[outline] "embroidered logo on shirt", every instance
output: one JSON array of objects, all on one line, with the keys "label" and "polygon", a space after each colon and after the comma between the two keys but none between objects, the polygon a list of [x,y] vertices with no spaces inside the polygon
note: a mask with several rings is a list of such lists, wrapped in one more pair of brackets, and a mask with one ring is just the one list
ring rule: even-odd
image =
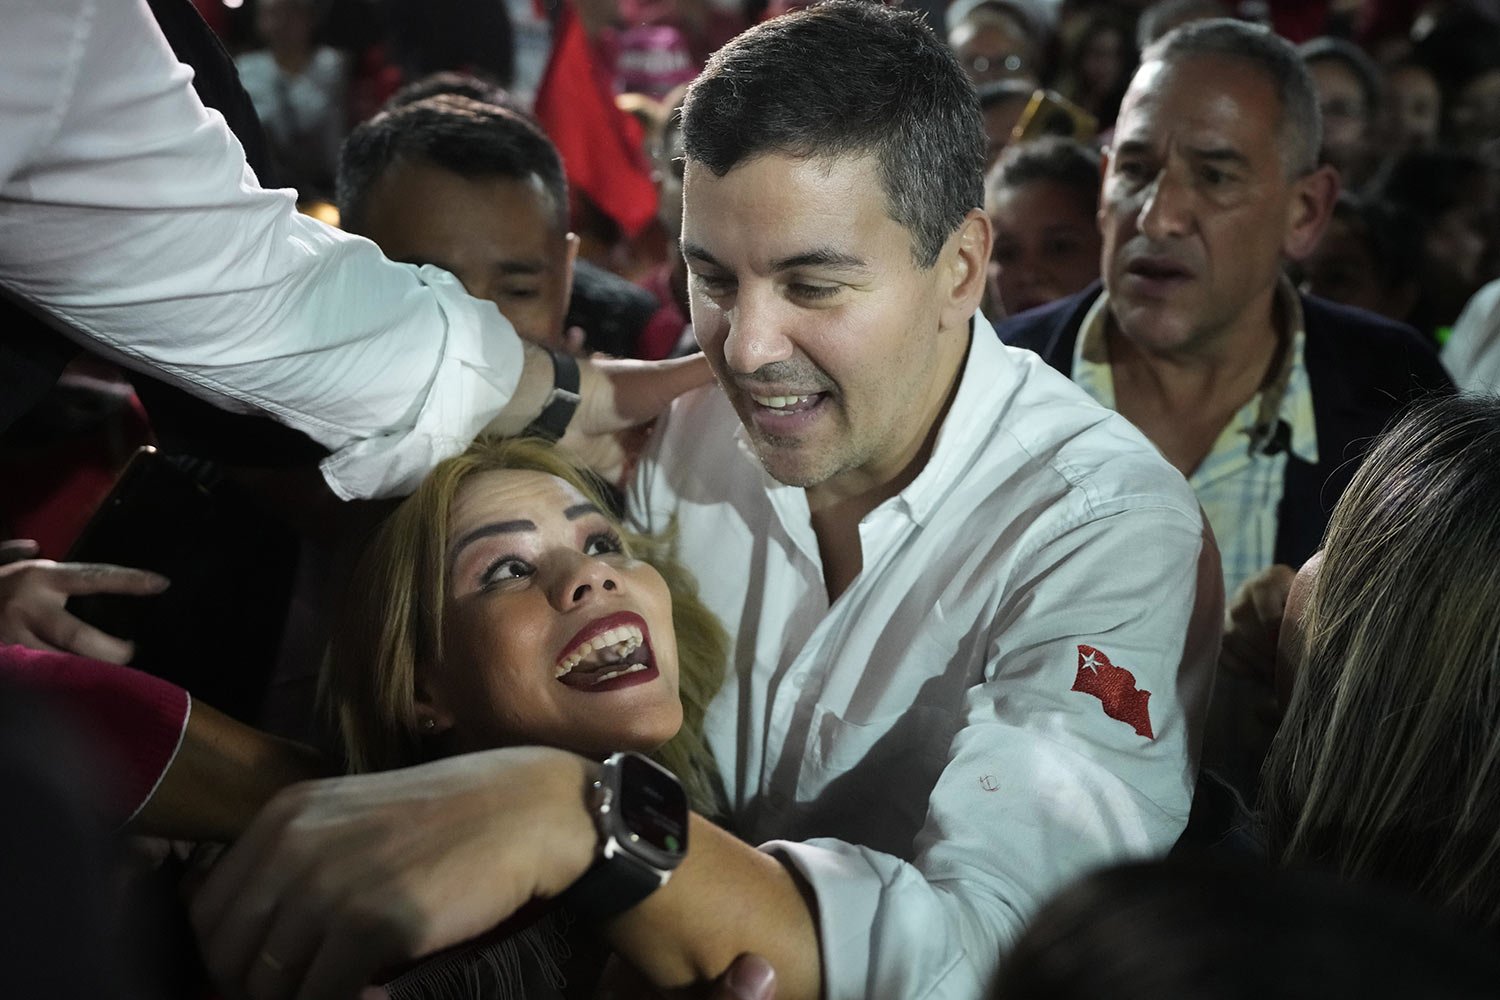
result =
[{"label": "embroidered logo on shirt", "polygon": [[1091,646],[1080,644],[1078,648],[1078,672],[1071,690],[1088,694],[1098,699],[1109,717],[1128,724],[1139,734],[1149,739],[1154,739],[1147,704],[1152,692],[1137,689],[1135,677],[1129,670],[1113,665],[1105,654]]}]

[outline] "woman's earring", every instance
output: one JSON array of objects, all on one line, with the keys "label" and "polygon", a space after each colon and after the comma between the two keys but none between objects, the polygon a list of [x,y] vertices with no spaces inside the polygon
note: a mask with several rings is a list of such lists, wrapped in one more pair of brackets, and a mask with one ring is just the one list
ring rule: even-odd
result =
[{"label": "woman's earring", "polygon": [[431,717],[424,717],[421,722],[421,727],[424,732],[431,732],[436,729],[437,724],[435,719]]}]

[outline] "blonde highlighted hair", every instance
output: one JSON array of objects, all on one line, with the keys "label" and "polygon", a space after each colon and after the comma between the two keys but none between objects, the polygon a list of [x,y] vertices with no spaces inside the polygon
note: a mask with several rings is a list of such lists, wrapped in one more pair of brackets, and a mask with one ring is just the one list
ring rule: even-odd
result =
[{"label": "blonde highlighted hair", "polygon": [[[335,717],[349,768],[357,773],[410,766],[435,756],[419,733],[414,690],[420,665],[442,662],[442,623],[447,597],[447,553],[450,541],[450,510],[462,486],[475,475],[501,471],[532,471],[559,477],[604,511],[610,510],[596,481],[549,444],[533,439],[480,439],[461,454],[439,464],[381,526],[358,563],[327,656],[321,685],[323,700]],[[723,628],[697,596],[695,581],[670,554],[665,541],[619,530],[628,552],[657,568],[669,586],[678,652],[683,724],[678,733],[652,756],[680,777],[695,808],[712,815],[718,812],[717,778],[701,734],[705,708],[722,683],[728,642]]]},{"label": "blonde highlighted hair", "polygon": [[1404,416],[1372,450],[1335,508],[1325,541],[1324,558],[1306,604],[1299,672],[1289,708],[1268,758],[1262,780],[1261,822],[1274,861],[1325,864],[1346,877],[1395,883],[1492,927],[1500,926],[1500,399],[1455,396],[1425,405]]}]

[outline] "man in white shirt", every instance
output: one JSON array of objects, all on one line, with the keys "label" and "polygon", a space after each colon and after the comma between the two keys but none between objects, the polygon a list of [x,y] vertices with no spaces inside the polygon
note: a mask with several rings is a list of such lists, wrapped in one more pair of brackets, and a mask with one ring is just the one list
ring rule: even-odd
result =
[{"label": "man in white shirt", "polygon": [[[735,42],[698,80],[683,111],[686,154],[684,237],[696,334],[721,383],[678,401],[639,471],[630,508],[647,530],[675,529],[680,552],[733,639],[732,678],[711,707],[705,730],[723,771],[734,829],[791,865],[813,894],[827,996],[975,996],[1028,912],[1071,876],[1112,859],[1167,850],[1185,822],[1221,602],[1217,557],[1189,488],[1129,424],[1095,406],[1032,357],[1001,347],[976,309],[991,237],[981,205],[979,133],[965,88],[909,56],[904,16],[843,10]],[[859,68],[835,58],[838,43],[860,53]]]},{"label": "man in white shirt", "polygon": [[[1223,601],[1216,553],[1190,489],[1140,434],[1030,355],[1002,347],[977,312],[992,240],[981,193],[982,142],[977,101],[954,58],[915,16],[879,5],[837,0],[753,28],[717,53],[687,99],[684,249],[690,268],[694,327],[723,387],[684,398],[640,471],[632,498],[638,519],[656,529],[676,520],[680,549],[731,634],[734,662],[706,723],[739,834],[768,843],[758,850],[694,815],[685,859],[662,886],[603,926],[614,948],[661,988],[714,978],[746,950],[776,967],[779,997],[979,997],[1028,913],[1065,882],[1100,863],[1167,851],[1186,822]],[[597,767],[566,753],[526,748],[440,762],[409,774],[346,779],[272,807],[208,885],[195,914],[214,966],[227,981],[267,985],[270,954],[281,982],[318,996],[398,956],[448,944],[574,882],[594,859],[595,831],[578,792]],[[453,819],[411,838],[412,809]]]},{"label": "man in white shirt", "polygon": [[[125,367],[145,370],[226,408],[269,415],[307,434],[333,452],[321,465],[325,481],[342,498],[392,495],[408,490],[434,461],[458,451],[481,430],[519,431],[541,412],[553,389],[553,364],[545,350],[523,344],[493,305],[475,300],[445,271],[392,264],[371,244],[297,214],[290,192],[262,190],[220,115],[204,109],[143,0],[0,0],[0,96],[0,288],[54,320],[66,335]],[[581,362],[581,409],[570,430],[601,432],[649,418],[671,395],[707,377],[693,365],[662,370],[624,363],[602,366]]]}]

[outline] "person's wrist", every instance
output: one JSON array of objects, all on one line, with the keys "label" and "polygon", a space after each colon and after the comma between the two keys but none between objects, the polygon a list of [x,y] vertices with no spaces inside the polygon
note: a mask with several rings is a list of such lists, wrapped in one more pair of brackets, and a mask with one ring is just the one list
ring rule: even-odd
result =
[{"label": "person's wrist", "polygon": [[523,355],[522,369],[515,390],[510,399],[485,427],[482,433],[489,436],[512,437],[522,434],[543,412],[552,393],[554,376],[553,359],[547,350],[531,342],[522,341]]},{"label": "person's wrist", "polygon": [[549,898],[561,894],[589,868],[595,857],[598,838],[589,804],[590,791],[601,770],[599,763],[569,751],[535,748],[536,756],[522,782],[507,780],[506,794],[513,799],[497,808],[517,808],[515,798],[535,810],[535,821],[532,826],[538,833],[533,842],[539,894]]}]

